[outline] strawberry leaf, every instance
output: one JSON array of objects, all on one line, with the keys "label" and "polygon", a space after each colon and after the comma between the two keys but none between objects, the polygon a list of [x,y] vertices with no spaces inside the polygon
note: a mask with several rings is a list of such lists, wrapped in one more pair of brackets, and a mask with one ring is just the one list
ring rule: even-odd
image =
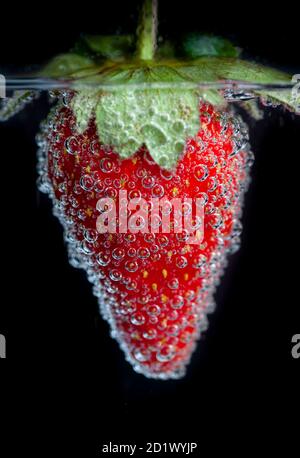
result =
[{"label": "strawberry leaf", "polygon": [[62,54],[55,57],[46,65],[40,73],[39,76],[49,77],[56,78],[67,78],[75,72],[83,69],[87,69],[94,65],[92,60],[88,57],[73,53],[67,54]]},{"label": "strawberry leaf", "polygon": [[21,90],[23,91],[14,91],[13,96],[3,99],[0,108],[0,121],[5,121],[21,111],[25,106],[30,103],[39,96],[39,93],[34,91],[27,91]]},{"label": "strawberry leaf", "polygon": [[177,90],[173,88],[154,89],[146,88],[142,89],[132,86],[110,91],[83,90],[78,92],[72,100],[72,108],[76,117],[78,130],[82,133],[86,128],[91,118],[96,116],[96,124],[100,141],[116,149],[121,157],[127,158],[133,155],[142,145],[146,145],[153,159],[161,166],[169,169],[173,167],[182,153],[187,138],[195,136],[200,129],[198,108],[200,99],[196,89],[185,89]]},{"label": "strawberry leaf", "polygon": [[195,59],[204,56],[232,57],[238,57],[240,53],[240,50],[232,45],[232,44],[229,40],[216,36],[206,35],[202,35],[194,33],[186,36],[183,42],[182,47],[184,55],[188,58]]},{"label": "strawberry leaf", "polygon": [[96,109],[96,120],[99,137],[103,143],[114,147],[121,157],[131,157],[145,143],[153,159],[161,166],[169,169],[173,167],[182,153],[187,138],[195,136],[200,127],[199,120],[199,97],[195,90],[158,89],[132,90],[125,89],[101,96]]},{"label": "strawberry leaf", "polygon": [[83,38],[89,49],[93,52],[98,56],[103,57],[109,59],[116,60],[124,58],[132,53],[134,49],[134,36],[130,35],[121,35],[103,36],[99,35],[95,36],[93,35],[83,36]]},{"label": "strawberry leaf", "polygon": [[295,107],[291,95],[291,76],[286,73],[258,64],[236,58],[214,57],[202,57],[193,61],[163,61],[144,64],[140,62],[121,63],[107,62],[101,67],[92,67],[78,71],[69,76],[74,79],[74,87],[78,89],[90,84],[101,89],[109,86],[125,85],[129,88],[133,85],[172,85],[179,87],[198,87],[204,99],[211,103],[220,105],[225,102],[217,88],[238,88],[249,85],[255,96],[269,99],[279,104],[283,104],[294,111]]}]

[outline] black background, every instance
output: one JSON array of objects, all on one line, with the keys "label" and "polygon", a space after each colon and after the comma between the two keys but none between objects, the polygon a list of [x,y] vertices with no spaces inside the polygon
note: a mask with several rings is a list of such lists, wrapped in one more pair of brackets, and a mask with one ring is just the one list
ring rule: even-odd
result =
[{"label": "black background", "polygon": [[[1,383],[10,378],[2,392],[8,401],[10,415],[5,418],[15,432],[9,446],[11,453],[16,445],[31,449],[41,439],[41,453],[50,448],[60,454],[63,446],[69,457],[73,450],[83,446],[84,456],[94,456],[105,441],[135,442],[143,446],[145,441],[196,441],[202,450],[212,451],[221,446],[223,451],[237,449],[238,438],[243,440],[243,448],[257,450],[283,446],[286,452],[296,439],[294,418],[299,404],[299,361],[291,358],[291,337],[300,331],[299,308],[299,175],[300,165],[299,142],[300,119],[282,110],[266,110],[265,120],[256,123],[249,119],[251,144],[256,157],[252,175],[253,181],[247,197],[243,221],[244,227],[241,250],[233,256],[217,295],[218,309],[210,319],[210,327],[200,342],[185,379],[165,382],[148,380],[134,373],[109,335],[107,324],[98,317],[97,304],[83,273],[69,267],[58,221],[53,218],[48,199],[35,190],[35,136],[40,121],[47,113],[47,102],[43,99],[0,128],[1,174],[1,246],[2,274],[0,330],[7,338],[7,360],[1,363]],[[160,30],[162,34],[179,42],[182,34],[189,30],[208,31],[228,37],[245,50],[244,55],[295,73],[300,73],[298,14],[293,3],[280,7],[274,4],[262,12],[262,4],[248,3],[218,5],[186,0],[182,2],[160,1]],[[40,64],[55,54],[70,49],[80,33],[103,33],[126,32],[134,30],[138,2],[112,2],[75,4],[41,3],[21,5],[9,4],[1,5],[1,66],[21,69],[26,64]],[[283,434],[284,425],[288,428],[288,435]]]}]

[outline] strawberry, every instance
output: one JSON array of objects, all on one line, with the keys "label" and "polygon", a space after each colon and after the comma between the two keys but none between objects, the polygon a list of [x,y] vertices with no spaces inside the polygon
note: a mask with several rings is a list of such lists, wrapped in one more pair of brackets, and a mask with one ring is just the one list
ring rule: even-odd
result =
[{"label": "strawberry", "polygon": [[[124,159],[108,145],[103,144],[97,134],[95,119],[91,120],[85,131],[80,134],[74,130],[76,121],[69,102],[60,104],[50,116],[46,127],[40,138],[40,188],[51,195],[56,213],[63,224],[68,245],[71,263],[86,270],[89,279],[93,284],[103,317],[109,321],[113,338],[117,339],[126,356],[136,371],[155,378],[175,378],[182,375],[201,332],[207,328],[207,314],[213,310],[213,293],[225,266],[227,254],[237,247],[240,228],[239,218],[243,193],[248,182],[248,171],[252,156],[248,150],[246,130],[238,119],[225,112],[221,113],[215,110],[212,105],[200,102],[199,111],[201,127],[196,136],[186,140],[184,151],[174,170],[169,171],[155,163],[144,146],[137,150],[133,157]],[[99,215],[99,199],[106,197],[113,198],[118,209],[120,190],[127,191],[129,198],[142,198],[149,202],[152,197],[179,198],[199,198],[204,206],[204,237],[200,244],[189,244],[189,232],[183,229],[181,233],[144,232],[130,233],[99,233],[96,228]]]},{"label": "strawberry", "polygon": [[[137,30],[136,51],[132,51],[135,40],[132,35],[100,36],[85,36],[72,52],[54,57],[38,74],[38,78],[22,79],[14,97],[5,100],[0,111],[0,120],[8,119],[36,96],[36,87],[60,88],[50,94],[59,100],[38,135],[40,189],[51,197],[55,214],[63,224],[71,265],[85,269],[98,299],[102,315],[110,323],[112,336],[118,341],[126,357],[136,371],[150,377],[164,379],[182,377],[201,332],[207,328],[207,316],[214,308],[213,295],[227,261],[228,254],[236,250],[239,244],[241,210],[244,193],[249,181],[249,171],[253,158],[248,143],[247,128],[227,102],[236,100],[257,118],[261,115],[252,99],[258,95],[267,105],[281,103],[295,111],[297,107],[290,96],[290,75],[240,59],[239,52],[231,43],[219,37],[188,35],[180,48],[184,59],[176,60],[174,47],[168,42],[156,44],[157,29],[156,0],[145,0]],[[153,214],[158,199],[165,199],[159,214]],[[172,206],[173,198],[183,204],[179,209]],[[180,226],[189,215],[191,224]],[[131,204],[124,209],[124,201]]]}]

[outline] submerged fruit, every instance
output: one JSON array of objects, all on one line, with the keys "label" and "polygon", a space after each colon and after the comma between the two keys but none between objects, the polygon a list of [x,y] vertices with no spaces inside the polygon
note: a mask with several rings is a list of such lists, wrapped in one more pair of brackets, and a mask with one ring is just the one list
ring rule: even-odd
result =
[{"label": "submerged fruit", "polygon": [[[164,169],[154,162],[146,147],[142,147],[130,158],[122,159],[117,151],[102,143],[97,134],[94,117],[84,132],[78,134],[69,96],[67,103],[61,103],[54,109],[40,137],[40,189],[49,193],[53,201],[55,213],[63,223],[71,264],[85,269],[98,297],[102,315],[109,321],[113,337],[117,339],[127,358],[136,371],[150,377],[165,379],[182,376],[200,334],[207,326],[206,315],[214,309],[213,293],[226,263],[227,254],[236,249],[239,241],[242,197],[249,180],[248,170],[253,158],[247,143],[247,130],[238,118],[227,112],[219,112],[210,105],[200,102],[199,109],[200,130],[194,137],[187,138],[183,153],[174,169]],[[109,198],[119,210],[121,197],[126,192],[129,200],[135,198],[134,205],[127,215],[127,231],[120,232],[120,214],[116,215],[115,232],[99,233],[97,221],[102,211],[107,216],[111,210],[100,205],[101,198]],[[134,215],[141,202],[151,202],[152,198],[165,199],[157,224],[152,226],[150,216],[137,224]],[[200,202],[203,207],[203,221],[194,221],[193,231],[184,228],[175,234],[174,227],[186,212],[194,211],[189,200]],[[182,204],[180,215],[171,212],[169,204],[175,196]],[[169,230],[164,232],[162,225],[163,212],[171,215]],[[200,243],[191,243],[191,239],[200,227],[205,231]]]}]

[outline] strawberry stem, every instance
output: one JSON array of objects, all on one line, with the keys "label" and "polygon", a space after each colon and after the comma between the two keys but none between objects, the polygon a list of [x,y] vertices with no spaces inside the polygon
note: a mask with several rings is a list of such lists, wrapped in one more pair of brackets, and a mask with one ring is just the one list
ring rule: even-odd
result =
[{"label": "strawberry stem", "polygon": [[157,43],[157,0],[145,0],[141,10],[137,32],[137,57],[142,60],[153,60],[155,54]]}]

